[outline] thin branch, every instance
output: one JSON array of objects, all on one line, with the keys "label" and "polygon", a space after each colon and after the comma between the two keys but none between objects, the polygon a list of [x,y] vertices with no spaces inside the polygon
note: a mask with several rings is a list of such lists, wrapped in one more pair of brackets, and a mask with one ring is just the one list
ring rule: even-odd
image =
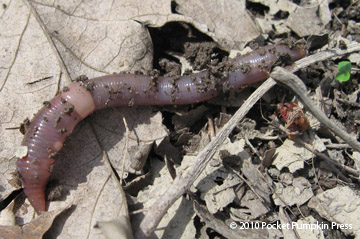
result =
[{"label": "thin branch", "polygon": [[322,51],[309,56],[301,59],[294,63],[291,69],[291,72],[295,72],[310,65],[311,64],[325,60],[334,57],[341,56],[355,52],[360,51],[360,44],[358,43],[350,43],[348,44],[347,45],[347,49],[343,50],[339,49],[339,48],[328,50]]}]

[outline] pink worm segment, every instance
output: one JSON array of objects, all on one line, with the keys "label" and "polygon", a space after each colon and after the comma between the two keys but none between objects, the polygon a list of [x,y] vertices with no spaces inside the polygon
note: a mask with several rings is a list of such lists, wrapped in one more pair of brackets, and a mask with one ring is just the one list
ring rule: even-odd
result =
[{"label": "pink worm segment", "polygon": [[33,118],[21,144],[28,147],[27,156],[17,159],[17,169],[22,178],[25,194],[37,213],[46,210],[45,195],[44,191],[51,172],[51,167],[55,161],[52,157],[61,149],[66,138],[74,129],[77,123],[96,110],[104,108],[126,105],[157,105],[180,104],[192,104],[210,99],[218,95],[223,90],[231,88],[236,89],[245,84],[249,84],[266,79],[274,63],[284,56],[291,63],[305,56],[305,51],[298,47],[290,48],[286,45],[274,45],[261,48],[243,56],[238,56],[230,61],[231,69],[224,79],[215,79],[215,86],[208,80],[215,77],[209,73],[209,70],[190,75],[178,77],[158,77],[154,79],[147,75],[121,74],[108,75],[81,82],[75,82],[64,88],[64,90],[44,106]]}]

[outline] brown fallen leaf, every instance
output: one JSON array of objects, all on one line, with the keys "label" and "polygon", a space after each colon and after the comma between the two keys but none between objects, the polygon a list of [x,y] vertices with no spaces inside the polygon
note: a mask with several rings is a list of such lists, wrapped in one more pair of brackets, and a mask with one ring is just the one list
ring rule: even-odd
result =
[{"label": "brown fallen leaf", "polygon": [[178,8],[177,6],[177,11],[182,14],[190,17],[196,21],[206,24],[210,36],[221,45],[221,47],[228,50],[233,49],[242,49],[246,43],[259,36],[260,33],[254,21],[250,16],[245,6],[245,1],[216,1],[218,0],[205,1],[189,0],[191,1],[177,0]]},{"label": "brown fallen leaf", "polygon": [[119,218],[109,221],[99,221],[95,226],[95,227],[100,229],[107,239],[115,239],[120,238],[129,239],[133,239],[133,235],[129,218],[125,216],[120,216]]},{"label": "brown fallen leaf", "polygon": [[0,226],[0,238],[3,239],[15,239],[13,238],[22,239],[42,239],[44,234],[48,231],[56,217],[61,213],[67,209],[72,205],[70,204],[65,208],[59,209],[54,211],[44,212],[36,218],[29,223],[26,224],[21,227],[16,225],[14,226]]}]

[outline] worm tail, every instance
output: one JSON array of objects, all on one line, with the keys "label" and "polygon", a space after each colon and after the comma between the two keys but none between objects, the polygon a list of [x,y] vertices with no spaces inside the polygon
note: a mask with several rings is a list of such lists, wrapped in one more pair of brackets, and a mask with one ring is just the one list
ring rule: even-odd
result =
[{"label": "worm tail", "polygon": [[62,147],[67,136],[71,134],[78,122],[91,113],[95,107],[90,93],[78,83],[73,83],[63,90],[63,91],[50,101],[45,103],[45,105],[35,116],[32,120],[30,125],[25,134],[22,145],[27,147],[27,155],[17,160],[17,169],[21,176],[23,182],[24,192],[32,205],[38,214],[46,209],[45,204],[45,197],[44,192],[46,184],[50,176],[51,167],[55,161],[53,157]]},{"label": "worm tail", "polygon": [[45,200],[45,190],[46,184],[50,176],[50,167],[54,164],[55,160],[50,158],[40,159],[34,159],[32,163],[28,161],[27,156],[17,161],[18,170],[22,177],[24,188],[24,192],[33,207],[38,214],[42,211],[46,211]]}]

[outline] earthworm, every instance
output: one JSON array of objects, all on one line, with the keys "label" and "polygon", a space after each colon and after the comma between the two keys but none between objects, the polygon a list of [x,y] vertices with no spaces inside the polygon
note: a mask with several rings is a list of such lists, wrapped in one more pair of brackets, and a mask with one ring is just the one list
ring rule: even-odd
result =
[{"label": "earthworm", "polygon": [[97,110],[109,107],[140,105],[192,104],[210,99],[230,89],[238,89],[243,85],[265,80],[274,64],[280,63],[289,64],[305,56],[306,52],[300,46],[291,46],[285,43],[263,47],[243,56],[239,56],[200,72],[176,77],[165,77],[154,74],[147,75],[124,73],[103,76],[91,79],[82,76],[75,82],[66,87],[52,99],[44,103],[44,107],[34,116],[27,128],[22,143],[26,150],[23,157],[17,159],[17,170],[21,177],[25,194],[38,214],[46,210],[45,193],[45,187],[50,176],[51,168],[55,161],[54,157],[61,149],[67,136],[71,134],[78,122]]}]

